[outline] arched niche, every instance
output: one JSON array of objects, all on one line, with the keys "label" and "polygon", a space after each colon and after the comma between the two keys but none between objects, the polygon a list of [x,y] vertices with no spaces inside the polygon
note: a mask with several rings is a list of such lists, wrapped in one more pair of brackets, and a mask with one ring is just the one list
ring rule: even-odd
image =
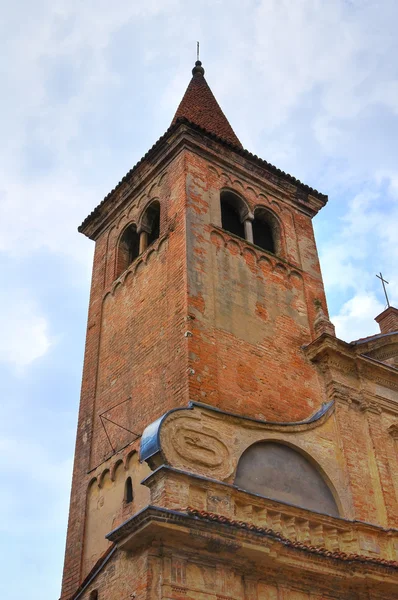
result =
[{"label": "arched niche", "polygon": [[331,490],[317,467],[301,453],[290,446],[277,442],[266,441],[253,444],[242,455],[238,464],[234,485],[244,490],[272,499],[333,516],[339,516],[339,511]]},{"label": "arched niche", "polygon": [[126,480],[125,484],[124,499],[125,504],[128,504],[132,502],[134,497],[132,479],[130,475]]}]

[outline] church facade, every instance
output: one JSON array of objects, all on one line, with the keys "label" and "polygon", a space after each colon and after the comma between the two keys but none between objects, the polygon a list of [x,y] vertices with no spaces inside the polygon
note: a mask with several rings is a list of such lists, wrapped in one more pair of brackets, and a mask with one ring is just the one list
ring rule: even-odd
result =
[{"label": "church facade", "polygon": [[339,340],[329,319],[312,222],[328,198],[244,149],[209,88],[201,63],[197,60],[190,83],[169,129],[78,228],[96,242],[61,600],[323,600],[390,599],[398,596],[398,310],[391,306],[377,318],[382,333],[348,343]]}]

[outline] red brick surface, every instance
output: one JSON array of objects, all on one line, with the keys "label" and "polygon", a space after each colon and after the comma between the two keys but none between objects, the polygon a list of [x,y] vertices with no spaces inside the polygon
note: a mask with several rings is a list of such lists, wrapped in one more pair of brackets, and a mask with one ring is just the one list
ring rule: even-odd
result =
[{"label": "red brick surface", "polygon": [[315,366],[299,351],[301,346],[311,341],[313,333],[312,325],[315,317],[314,300],[319,299],[325,307],[325,299],[310,217],[302,214],[290,204],[273,203],[272,195],[260,197],[261,187],[252,183],[249,187],[250,173],[235,179],[233,187],[242,195],[252,211],[259,203],[274,211],[280,223],[283,250],[280,257],[276,257],[213,226],[210,205],[218,202],[220,188],[232,186],[225,172],[209,169],[209,162],[191,152],[187,157],[188,184],[187,191],[187,220],[189,313],[192,318],[190,328],[193,334],[189,339],[190,364],[195,373],[190,379],[190,399],[214,404],[226,410],[262,419],[286,421],[300,420],[311,414],[324,398]]},{"label": "red brick surface", "polygon": [[[100,235],[96,243],[90,302],[84,367],[66,552],[63,597],[67,598],[77,587],[84,575],[82,568],[86,496],[92,470],[113,453],[99,416],[104,413],[111,420],[140,435],[146,426],[175,405],[186,405],[188,401],[186,341],[184,337],[186,306],[184,161],[182,157],[173,162],[171,174],[165,176],[158,192],[161,197],[161,224],[160,239],[135,261],[130,272],[126,272],[115,282],[115,270],[117,243],[121,232],[129,221],[137,222],[145,206],[134,201],[132,211],[119,215],[117,221]],[[107,430],[114,448],[118,450],[136,438],[131,433],[111,423],[107,423]]]},{"label": "red brick surface", "polygon": [[389,307],[374,319],[379,323],[381,333],[385,334],[398,331],[398,310],[394,307]]},{"label": "red brick surface", "polygon": [[204,76],[200,74],[196,74],[192,78],[173,119],[172,124],[176,122],[178,118],[184,118],[227,141],[242,149],[242,145],[232,128],[214,96]]}]

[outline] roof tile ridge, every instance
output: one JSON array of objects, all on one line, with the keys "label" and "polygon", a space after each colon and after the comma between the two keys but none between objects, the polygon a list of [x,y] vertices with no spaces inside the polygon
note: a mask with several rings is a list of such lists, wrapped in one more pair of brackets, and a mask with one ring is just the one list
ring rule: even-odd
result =
[{"label": "roof tile ridge", "polygon": [[70,600],[77,600],[80,596],[87,586],[102,569],[116,550],[116,546],[113,542],[101,555],[90,570],[73,594],[70,598]]},{"label": "roof tile ridge", "polygon": [[386,566],[391,568],[398,569],[398,562],[391,560],[367,556],[354,553],[347,553],[340,551],[329,550],[325,547],[308,545],[299,541],[294,541],[284,536],[280,533],[272,529],[262,527],[243,521],[232,519],[228,517],[214,513],[187,507],[186,511],[188,515],[201,519],[208,520],[262,534],[281,542],[287,546],[301,550],[321,555],[325,557],[346,562],[358,562]]},{"label": "roof tile ridge", "polygon": [[210,136],[217,141],[221,142],[242,155],[246,156],[260,163],[276,173],[276,174],[288,179],[293,183],[305,189],[310,193],[312,193],[318,197],[327,198],[327,195],[320,192],[316,189],[304,183],[300,180],[258,156],[252,153],[242,146],[235,145],[231,142],[225,139],[197,124],[185,117],[178,117],[174,124],[183,123],[189,124],[190,126],[203,132]]},{"label": "roof tile ridge", "polygon": [[231,149],[241,155],[255,161],[275,174],[284,178],[301,188],[307,193],[315,196],[327,202],[328,196],[302,182],[293,176],[285,172],[241,146],[236,145],[199,125],[191,121],[185,117],[178,117],[142,157],[124,176],[116,185],[90,213],[86,217],[78,228],[78,232],[82,232],[88,223],[99,211],[104,204],[120,187],[124,183],[128,181],[140,164],[146,160],[171,133],[177,130],[181,124],[187,124],[192,128],[205,134],[209,137]]}]

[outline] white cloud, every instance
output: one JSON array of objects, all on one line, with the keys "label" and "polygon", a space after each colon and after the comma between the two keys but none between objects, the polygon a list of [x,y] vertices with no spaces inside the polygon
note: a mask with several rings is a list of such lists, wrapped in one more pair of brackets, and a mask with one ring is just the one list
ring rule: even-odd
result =
[{"label": "white cloud", "polygon": [[[336,336],[348,342],[356,340],[360,338],[375,334],[380,333],[379,326],[374,322],[374,318],[384,310],[385,306],[377,300],[373,294],[356,294],[348,301],[343,305],[338,315],[332,316],[331,320],[334,324],[336,328]],[[368,325],[373,322],[373,327]]]},{"label": "white cloud", "polygon": [[45,355],[51,344],[47,321],[24,289],[0,294],[0,329],[2,333],[0,340],[0,361],[16,368],[19,372],[35,360]]},{"label": "white cloud", "polygon": [[[241,140],[252,151],[331,196],[328,207],[317,217],[321,234],[317,239],[328,295],[333,297],[332,317],[339,336],[348,341],[379,332],[374,317],[384,309],[381,287],[374,274],[381,270],[390,282],[391,301],[398,302],[398,186],[397,147],[398,79],[393,58],[398,54],[398,40],[395,29],[398,11],[396,0],[384,0],[382,10],[377,0],[299,0],[198,0],[195,4],[172,0],[115,0],[111,3],[101,0],[39,0],[35,3],[25,1],[8,4],[0,26],[3,49],[0,59],[4,92],[0,96],[1,123],[0,176],[0,253],[10,263],[28,262],[27,270],[38,256],[49,263],[60,256],[69,269],[88,279],[93,244],[76,233],[76,226],[166,129],[188,83],[195,56],[195,42],[199,38],[207,79]],[[70,462],[56,459],[44,432],[42,446],[23,442],[17,430],[14,443],[7,439],[0,450],[14,457],[16,478],[2,497],[9,522],[20,522],[23,507],[18,504],[19,481],[29,480],[37,524],[21,523],[29,532],[20,548],[30,556],[33,542],[37,556],[53,556],[54,534],[43,538],[36,532],[47,523],[55,525],[67,517]],[[0,361],[20,372],[47,353],[52,342],[48,320],[35,297],[49,272],[38,269],[33,286],[0,293]],[[28,591],[17,588],[8,575],[3,578],[5,598],[30,597],[55,597],[61,575],[52,569],[53,589],[46,569],[44,586],[32,571]],[[51,326],[56,332],[74,328],[53,308]],[[61,358],[80,375],[81,365],[74,354]],[[62,422],[63,407],[50,403],[55,423]],[[67,297],[65,285],[55,273],[58,297]],[[41,431],[39,419],[32,414],[32,430]],[[12,478],[7,461],[0,466],[5,476]],[[31,462],[40,465],[40,471],[29,474]],[[13,390],[21,380],[12,379],[8,388]],[[68,317],[75,318],[76,304]],[[58,438],[66,439],[61,426]],[[38,398],[42,391],[36,381]]]},{"label": "white cloud", "polygon": [[[59,0],[53,4],[42,0],[39,6],[24,3],[18,7],[18,15],[22,12],[26,18],[20,20],[10,7],[9,16],[17,25],[8,37],[4,31],[1,65],[3,83],[9,91],[0,98],[1,113],[7,116],[2,122],[2,151],[0,157],[0,251],[21,255],[43,248],[52,252],[64,254],[85,265],[90,258],[88,247],[75,236],[76,227],[97,204],[124,173],[120,166],[116,171],[107,145],[109,141],[104,133],[100,144],[83,131],[88,120],[98,118],[97,128],[103,128],[104,96],[111,90],[117,90],[120,85],[120,75],[112,69],[110,49],[115,36],[130,22],[133,32],[141,20],[157,17],[178,7],[179,0],[153,0],[129,3],[81,2]],[[115,169],[114,179],[108,181],[103,164],[108,159],[110,170]],[[100,168],[102,177],[96,175]],[[113,114],[119,114],[116,106]]]}]

